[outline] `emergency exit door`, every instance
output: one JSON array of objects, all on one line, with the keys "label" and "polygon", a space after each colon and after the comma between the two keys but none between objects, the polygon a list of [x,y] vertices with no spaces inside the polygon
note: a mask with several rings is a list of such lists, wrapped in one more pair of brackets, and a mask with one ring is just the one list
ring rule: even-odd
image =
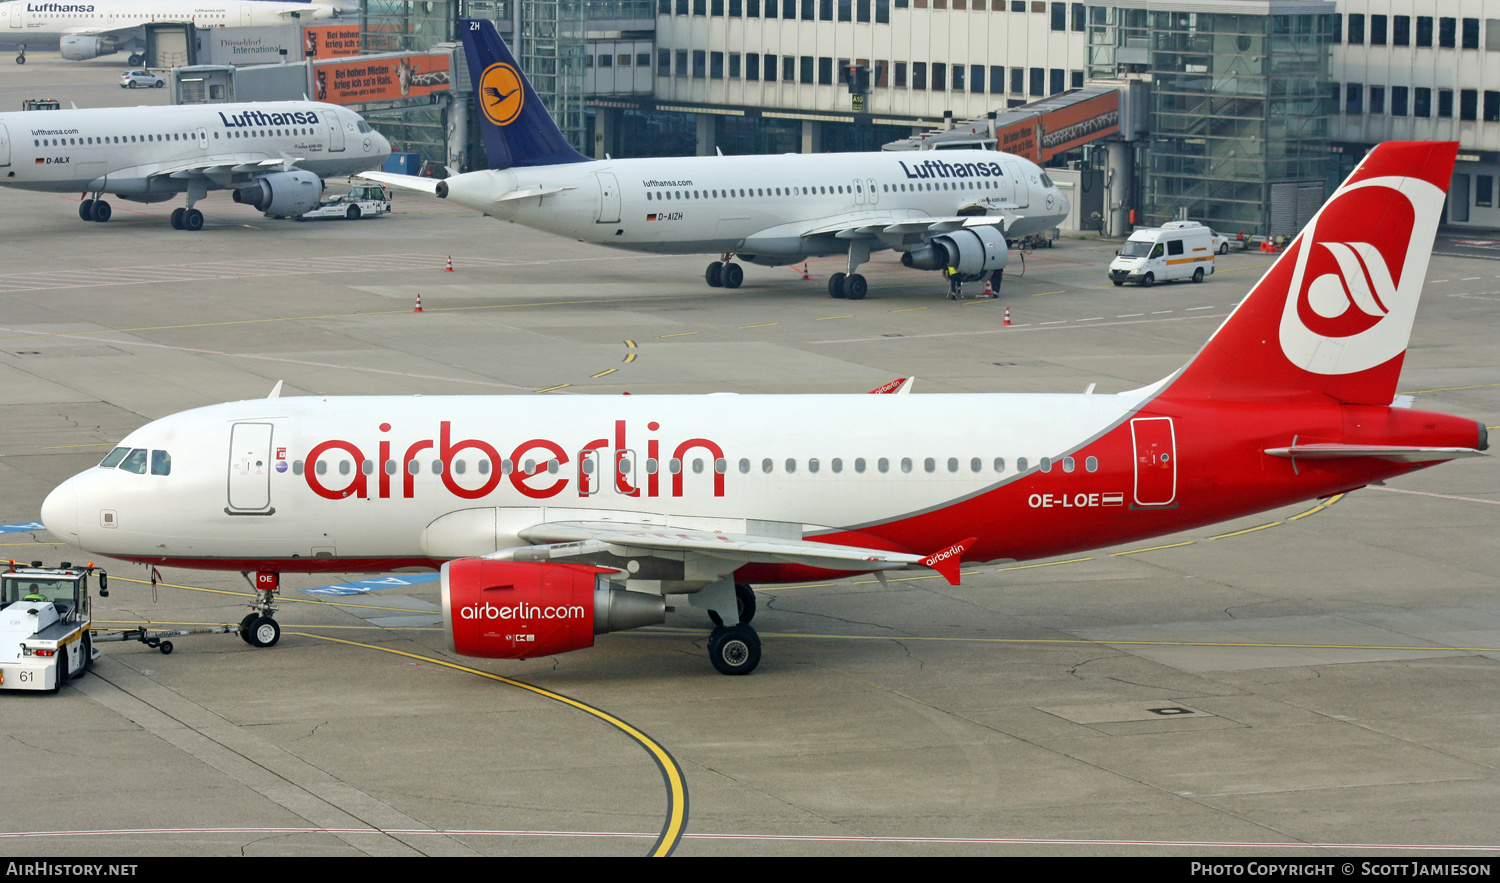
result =
[{"label": "emergency exit door", "polygon": [[270,478],[272,470],[272,453],[273,425],[268,423],[235,423],[232,428],[228,468],[228,514],[270,514]]},{"label": "emergency exit door", "polygon": [[1131,423],[1134,450],[1135,496],[1135,505],[1153,507],[1171,505],[1175,499],[1176,472],[1177,464],[1173,423],[1170,417],[1134,418]]}]

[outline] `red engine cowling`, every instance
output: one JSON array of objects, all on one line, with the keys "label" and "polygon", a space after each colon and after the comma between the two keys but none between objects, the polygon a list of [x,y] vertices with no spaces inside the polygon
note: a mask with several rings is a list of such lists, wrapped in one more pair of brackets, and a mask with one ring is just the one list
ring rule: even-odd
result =
[{"label": "red engine cowling", "polygon": [[522,659],[556,654],[593,646],[595,635],[665,621],[665,599],[661,596],[616,589],[605,577],[612,570],[584,565],[462,558],[442,565],[441,589],[444,618],[450,646],[459,654],[476,657]]}]

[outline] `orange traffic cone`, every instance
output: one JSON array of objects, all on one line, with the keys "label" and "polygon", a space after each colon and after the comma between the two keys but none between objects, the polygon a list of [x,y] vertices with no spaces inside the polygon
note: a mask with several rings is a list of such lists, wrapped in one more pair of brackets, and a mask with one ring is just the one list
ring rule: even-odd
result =
[{"label": "orange traffic cone", "polygon": [[454,271],[452,262],[451,253],[447,259],[445,271],[450,273]]},{"label": "orange traffic cone", "polygon": [[804,262],[804,267],[802,273],[802,281],[812,281],[812,277],[809,275],[807,262]]},{"label": "orange traffic cone", "polygon": [[1003,325],[1006,326],[1012,326],[1010,311],[1008,305],[1005,309]]},{"label": "orange traffic cone", "polygon": [[984,291],[981,296],[987,298],[995,298],[996,296],[992,286],[992,281],[988,278],[986,278],[986,285]]},{"label": "orange traffic cone", "polygon": [[421,294],[417,293],[416,302],[413,312],[416,313],[423,313],[424,311],[422,304]]}]

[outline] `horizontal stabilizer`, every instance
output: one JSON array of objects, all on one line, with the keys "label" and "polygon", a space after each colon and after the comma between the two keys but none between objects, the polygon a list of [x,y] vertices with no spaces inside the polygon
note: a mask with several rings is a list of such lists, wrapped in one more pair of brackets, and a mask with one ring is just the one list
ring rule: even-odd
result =
[{"label": "horizontal stabilizer", "polygon": [[1308,444],[1265,449],[1266,454],[1284,458],[1321,459],[1338,459],[1354,457],[1371,457],[1389,461],[1414,463],[1439,462],[1474,456],[1485,456],[1484,452],[1472,448],[1331,444]]},{"label": "horizontal stabilizer", "polygon": [[869,391],[869,394],[902,395],[909,394],[915,379],[914,377],[907,377],[903,378],[898,378]]},{"label": "horizontal stabilizer", "polygon": [[940,551],[922,560],[924,566],[934,569],[948,581],[950,585],[958,585],[960,581],[960,573],[962,553],[976,542],[977,537],[971,537]]},{"label": "horizontal stabilizer", "polygon": [[435,195],[438,181],[435,179],[395,173],[372,171],[358,174],[354,177],[368,180],[400,189],[417,191]]}]

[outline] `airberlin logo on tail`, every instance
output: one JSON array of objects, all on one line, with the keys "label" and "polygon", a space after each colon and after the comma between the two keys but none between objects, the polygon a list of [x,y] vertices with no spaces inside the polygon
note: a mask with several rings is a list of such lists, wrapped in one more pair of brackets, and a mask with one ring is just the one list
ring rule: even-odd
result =
[{"label": "airberlin logo on tail", "polygon": [[486,68],[480,77],[479,88],[479,99],[484,114],[494,124],[502,127],[510,125],[518,118],[524,105],[525,94],[520,74],[512,65],[498,61]]},{"label": "airberlin logo on tail", "polygon": [[1438,187],[1417,178],[1393,176],[1362,180],[1341,189],[1306,227],[1295,244],[1295,266],[1278,334],[1284,355],[1300,368],[1321,375],[1355,374],[1385,363],[1405,351],[1445,194]]}]

